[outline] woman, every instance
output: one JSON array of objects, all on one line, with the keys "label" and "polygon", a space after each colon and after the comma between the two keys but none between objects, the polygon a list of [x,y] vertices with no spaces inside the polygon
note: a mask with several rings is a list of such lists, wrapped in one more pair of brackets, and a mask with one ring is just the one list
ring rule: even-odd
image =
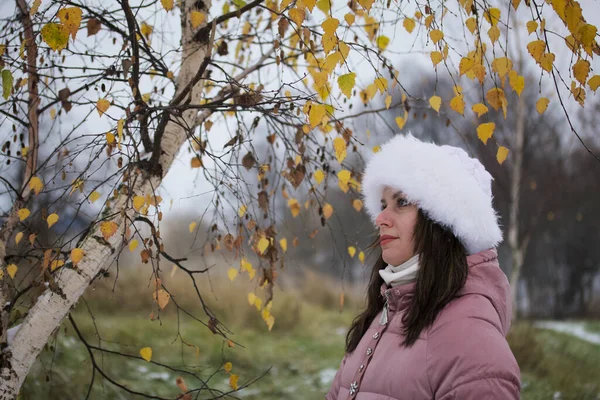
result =
[{"label": "woman", "polygon": [[491,177],[481,164],[459,148],[422,142],[409,135],[393,137],[367,165],[363,179],[363,195],[366,209],[379,230],[379,242],[382,252],[372,271],[368,289],[366,310],[355,318],[346,337],[346,352],[326,400],[426,400],[451,400],[520,399],[520,375],[519,368],[505,338],[510,325],[511,309],[508,281],[498,265],[496,246],[503,240],[496,213],[492,206]]}]

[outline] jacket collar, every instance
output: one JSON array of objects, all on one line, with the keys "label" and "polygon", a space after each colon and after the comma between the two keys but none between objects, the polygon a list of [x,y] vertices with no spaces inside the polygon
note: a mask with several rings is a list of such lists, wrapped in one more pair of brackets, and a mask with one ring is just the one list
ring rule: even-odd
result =
[{"label": "jacket collar", "polygon": [[[387,297],[389,309],[393,311],[406,309],[409,306],[415,291],[416,286],[416,282],[400,285],[393,287],[389,286],[384,282],[380,288],[380,292],[383,297]],[[494,247],[490,249],[486,250],[467,256],[467,261],[469,270],[478,265],[497,260],[497,251]]]}]

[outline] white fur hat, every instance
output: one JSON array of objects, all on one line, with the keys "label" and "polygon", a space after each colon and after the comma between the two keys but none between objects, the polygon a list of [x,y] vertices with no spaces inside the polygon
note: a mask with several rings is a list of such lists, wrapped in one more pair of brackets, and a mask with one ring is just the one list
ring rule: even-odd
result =
[{"label": "white fur hat", "polygon": [[409,201],[418,206],[427,216],[441,225],[450,229],[463,244],[469,255],[497,246],[502,240],[502,233],[498,224],[497,215],[492,205],[491,176],[477,159],[472,158],[462,149],[446,145],[441,146],[420,141],[409,134],[396,136],[382,146],[380,152],[376,153],[367,164],[363,177],[362,188],[363,196],[367,211],[374,223],[381,210],[381,196],[386,186],[403,192]]}]

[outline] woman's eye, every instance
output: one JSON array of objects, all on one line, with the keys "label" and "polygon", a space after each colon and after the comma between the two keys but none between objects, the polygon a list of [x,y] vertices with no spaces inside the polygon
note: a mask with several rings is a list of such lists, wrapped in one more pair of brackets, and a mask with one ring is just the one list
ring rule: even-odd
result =
[{"label": "woman's eye", "polygon": [[381,211],[384,211],[386,207],[386,204],[382,203],[381,206]]},{"label": "woman's eye", "polygon": [[398,207],[404,207],[410,204],[409,203],[406,199],[398,199],[397,202]]}]

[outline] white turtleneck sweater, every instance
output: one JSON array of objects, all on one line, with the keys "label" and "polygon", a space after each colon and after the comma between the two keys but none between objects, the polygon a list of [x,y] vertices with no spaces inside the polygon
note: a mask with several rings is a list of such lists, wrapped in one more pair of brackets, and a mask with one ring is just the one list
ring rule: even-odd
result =
[{"label": "white turtleneck sweater", "polygon": [[385,268],[380,270],[379,273],[386,283],[392,287],[413,282],[416,278],[419,265],[419,256],[418,254],[398,266],[393,266],[389,265]]}]

